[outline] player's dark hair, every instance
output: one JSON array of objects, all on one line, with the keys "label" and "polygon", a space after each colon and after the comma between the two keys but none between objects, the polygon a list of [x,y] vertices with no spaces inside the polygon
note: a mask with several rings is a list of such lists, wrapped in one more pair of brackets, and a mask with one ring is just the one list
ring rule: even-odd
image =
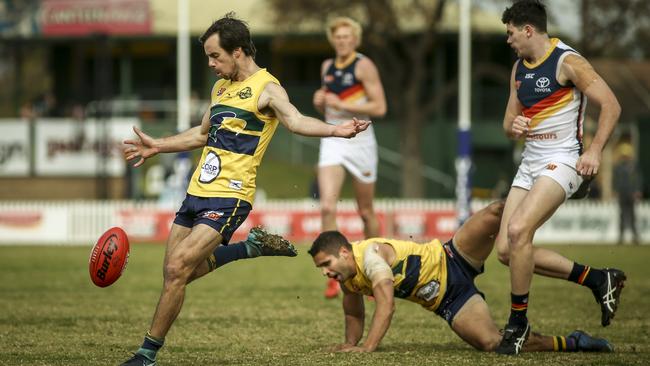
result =
[{"label": "player's dark hair", "polygon": [[320,234],[315,240],[312,245],[308,253],[313,257],[320,252],[334,255],[338,255],[339,250],[342,246],[352,251],[352,246],[345,237],[345,236],[338,231],[325,231]]},{"label": "player's dark hair", "polygon": [[545,33],[547,32],[547,17],[545,5],[539,0],[520,0],[515,2],[511,7],[505,9],[502,15],[502,21],[505,25],[510,23],[519,28],[528,24],[534,26],[538,32]]},{"label": "player's dark hair", "polygon": [[203,44],[211,36],[214,34],[219,34],[220,47],[231,54],[237,48],[241,48],[245,55],[255,58],[256,49],[252,41],[249,29],[247,23],[239,19],[237,19],[234,12],[229,12],[220,19],[215,21],[198,40]]}]

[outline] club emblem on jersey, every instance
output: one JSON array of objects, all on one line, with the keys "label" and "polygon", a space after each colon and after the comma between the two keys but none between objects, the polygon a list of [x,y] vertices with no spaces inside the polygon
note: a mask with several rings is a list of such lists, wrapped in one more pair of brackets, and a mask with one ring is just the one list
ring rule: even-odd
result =
[{"label": "club emblem on jersey", "polygon": [[240,99],[246,99],[251,97],[252,95],[252,91],[250,87],[247,87],[239,91],[238,95]]},{"label": "club emblem on jersey", "polygon": [[549,163],[546,167],[547,170],[551,170],[552,171],[556,169],[557,167],[557,165],[552,163]]},{"label": "club emblem on jersey", "polygon": [[217,93],[217,96],[221,96],[225,91],[227,89],[223,87],[219,89]]},{"label": "club emblem on jersey", "polygon": [[518,91],[520,87],[522,82],[518,80],[515,82],[515,86]]}]

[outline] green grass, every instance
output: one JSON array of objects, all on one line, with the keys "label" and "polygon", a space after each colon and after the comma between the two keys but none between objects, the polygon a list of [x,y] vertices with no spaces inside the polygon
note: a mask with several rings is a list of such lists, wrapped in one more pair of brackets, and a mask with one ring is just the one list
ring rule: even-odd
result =
[{"label": "green grass", "polygon": [[[629,275],[620,310],[612,326],[601,328],[599,309],[588,290],[571,283],[538,277],[534,278],[529,314],[534,330],[549,334],[566,334],[577,328],[608,338],[616,347],[616,354],[579,354],[529,353],[515,358],[482,353],[472,349],[451,332],[444,321],[414,304],[399,300],[392,326],[377,352],[370,354],[335,354],[324,352],[323,347],[343,340],[343,322],[340,301],[326,301],[322,296],[324,281],[301,245],[301,255],[296,258],[262,258],[232,263],[189,286],[183,310],[167,338],[165,347],[159,354],[160,365],[492,365],[650,365],[650,322],[647,317],[650,294],[650,247],[576,246],[553,246],[559,251],[581,262],[601,266],[608,265],[623,268]],[[0,253],[0,365],[117,365],[139,346],[150,321],[161,287],[162,246],[141,244],[132,246],[130,262],[122,278],[110,288],[96,288],[89,280],[87,266],[89,247],[1,246]],[[509,285],[507,269],[496,262],[493,255],[477,284],[485,292],[497,324],[504,324],[509,308]],[[370,302],[366,308],[369,320],[374,306]]]}]

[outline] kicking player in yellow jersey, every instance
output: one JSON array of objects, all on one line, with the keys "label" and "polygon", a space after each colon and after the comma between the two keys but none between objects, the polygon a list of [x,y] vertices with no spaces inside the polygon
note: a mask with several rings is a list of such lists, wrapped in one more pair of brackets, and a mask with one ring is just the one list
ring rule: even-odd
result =
[{"label": "kicking player in yellow jersey", "polygon": [[124,158],[135,161],[134,166],[138,167],[147,159],[159,153],[187,151],[203,147],[202,157],[191,179],[185,200],[177,213],[168,239],[163,268],[163,289],[149,330],[140,349],[124,365],[155,365],[156,355],[164,342],[164,338],[180,312],[188,283],[227,263],[240,259],[269,255],[295,256],[296,252],[292,245],[278,236],[268,234],[260,229],[254,228],[244,242],[227,245],[233,233],[246,218],[251,209],[255,191],[256,171],[279,122],[295,133],[308,136],[350,138],[367,129],[371,122],[355,119],[349,120],[335,126],[303,115],[291,104],[285,90],[273,76],[255,63],[255,49],[247,25],[230,13],[213,23],[200,38],[209,66],[220,78],[212,88],[210,108],[204,114],[201,125],[170,137],[155,139],[136,128],[137,139],[125,140]]},{"label": "kicking player in yellow jersey", "polygon": [[[377,237],[350,244],[339,231],[328,231],[320,234],[309,251],[316,266],[328,277],[339,281],[343,290],[343,306],[345,322],[345,343],[334,346],[332,351],[349,352],[371,352],[375,350],[389,328],[395,308],[395,297],[402,298],[419,304],[446,320],[454,332],[467,343],[482,351],[495,351],[502,337],[491,316],[483,295],[474,285],[474,278],[483,272],[483,265],[493,248],[503,210],[503,203],[497,201],[473,215],[460,227],[451,240],[443,245],[437,239],[425,244]],[[534,333],[524,342],[517,346],[526,351],[585,351],[612,352],[613,348],[607,340],[593,337],[582,331],[575,331],[567,337],[544,336]],[[376,307],[366,339],[360,346],[364,328],[364,307],[362,294],[374,296]]]}]

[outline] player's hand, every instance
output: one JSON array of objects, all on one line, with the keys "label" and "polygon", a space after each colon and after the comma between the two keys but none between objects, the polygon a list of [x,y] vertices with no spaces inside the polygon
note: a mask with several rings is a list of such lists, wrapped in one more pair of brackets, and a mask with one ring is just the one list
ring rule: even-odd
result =
[{"label": "player's hand", "polygon": [[124,145],[126,145],[123,150],[125,160],[130,161],[133,159],[139,158],[133,165],[134,167],[138,167],[142,165],[146,159],[155,155],[160,151],[154,146],[154,139],[150,136],[146,134],[136,127],[134,125],[133,129],[139,139],[128,139],[123,141]]},{"label": "player's hand", "polygon": [[601,160],[601,153],[593,149],[587,149],[578,159],[576,165],[576,169],[577,173],[584,177],[591,177],[595,176],[598,172]]},{"label": "player's hand", "polygon": [[325,87],[321,87],[321,88],[315,91],[313,98],[313,103],[316,108],[321,109],[325,106],[325,100],[327,92]]},{"label": "player's hand", "polygon": [[371,121],[365,120],[360,120],[355,117],[353,119],[336,126],[334,132],[334,136],[339,137],[351,138],[355,136],[359,133],[366,130],[370,126]]},{"label": "player's hand", "polygon": [[511,125],[510,134],[513,138],[518,139],[524,137],[528,134],[529,126],[531,119],[523,116],[519,115],[515,117]]},{"label": "player's hand", "polygon": [[325,96],[325,105],[328,107],[336,109],[342,109],[341,106],[342,102],[336,94],[332,93],[326,93]]}]

